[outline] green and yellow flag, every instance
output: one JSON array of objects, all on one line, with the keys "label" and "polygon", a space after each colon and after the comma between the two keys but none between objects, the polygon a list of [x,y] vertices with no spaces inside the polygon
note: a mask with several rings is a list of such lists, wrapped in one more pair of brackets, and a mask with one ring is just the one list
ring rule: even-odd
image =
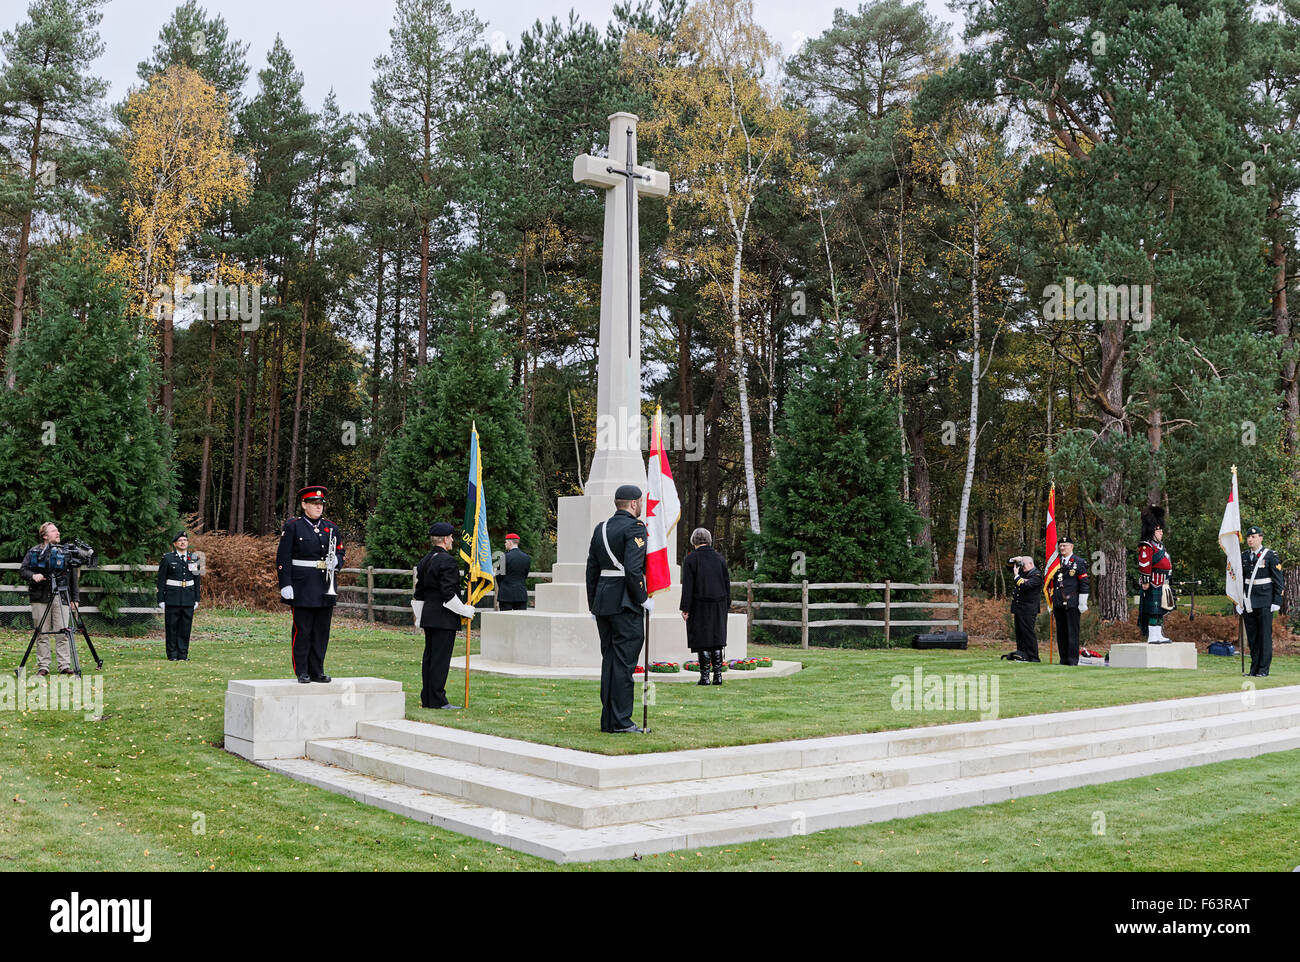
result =
[{"label": "green and yellow flag", "polygon": [[472,424],[472,431],[465,517],[460,536],[460,558],[467,565],[466,592],[467,603],[474,605],[495,585],[492,564],[493,559],[487,523],[486,503],[482,482],[482,468],[476,424]]}]

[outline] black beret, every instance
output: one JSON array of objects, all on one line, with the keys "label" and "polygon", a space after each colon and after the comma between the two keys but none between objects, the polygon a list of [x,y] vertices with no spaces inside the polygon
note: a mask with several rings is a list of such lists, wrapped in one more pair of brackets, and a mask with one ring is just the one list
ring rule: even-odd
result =
[{"label": "black beret", "polygon": [[1262,529],[1257,526],[1252,526],[1247,530],[1246,535],[1248,536],[1256,534],[1263,535]]},{"label": "black beret", "polygon": [[616,501],[629,501],[638,500],[642,495],[642,491],[638,486],[631,484],[626,484],[619,487],[616,491],[614,496]]},{"label": "black beret", "polygon": [[433,537],[443,537],[451,535],[455,532],[452,525],[446,522],[436,522],[429,529],[429,535]]},{"label": "black beret", "polygon": [[188,537],[185,531],[181,531],[174,535],[171,543],[175,544],[179,540],[182,538],[186,538]]}]

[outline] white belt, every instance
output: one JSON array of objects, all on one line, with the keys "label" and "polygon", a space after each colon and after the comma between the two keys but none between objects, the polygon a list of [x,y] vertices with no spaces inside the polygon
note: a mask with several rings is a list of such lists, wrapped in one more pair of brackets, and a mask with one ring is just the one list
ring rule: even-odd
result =
[{"label": "white belt", "polygon": [[293,559],[293,564],[296,566],[309,567],[324,570],[327,568],[327,562],[324,558],[318,561],[314,560]]},{"label": "white belt", "polygon": [[622,571],[614,569],[602,569],[600,573],[601,577],[621,578],[625,577],[625,573]]},{"label": "white belt", "polygon": [[179,587],[187,587],[193,584],[193,581],[186,581],[167,579],[165,585]]}]

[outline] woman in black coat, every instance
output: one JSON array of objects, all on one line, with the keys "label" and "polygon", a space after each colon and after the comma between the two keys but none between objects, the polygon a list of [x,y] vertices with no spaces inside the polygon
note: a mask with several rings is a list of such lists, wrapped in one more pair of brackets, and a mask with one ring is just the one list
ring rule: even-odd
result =
[{"label": "woman in black coat", "polygon": [[418,623],[425,633],[425,646],[422,663],[421,707],[440,709],[457,709],[461,707],[450,703],[445,690],[451,655],[462,618],[472,618],[476,611],[459,597],[460,573],[451,549],[454,529],[449,523],[439,522],[429,528],[433,548],[418,564],[414,600],[420,601]]},{"label": "woman in black coat", "polygon": [[680,607],[686,624],[688,647],[698,653],[700,672],[699,685],[709,685],[708,671],[711,662],[713,670],[712,685],[722,685],[723,650],[726,644],[727,618],[730,606],[730,577],[726,562],[712,547],[712,535],[707,529],[697,527],[689,540],[694,548],[682,564],[682,594]]}]

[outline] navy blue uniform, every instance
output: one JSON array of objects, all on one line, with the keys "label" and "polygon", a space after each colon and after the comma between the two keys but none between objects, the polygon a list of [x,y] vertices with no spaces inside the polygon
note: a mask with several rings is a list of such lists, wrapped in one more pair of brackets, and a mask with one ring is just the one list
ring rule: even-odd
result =
[{"label": "navy blue uniform", "polygon": [[1080,620],[1079,599],[1089,594],[1089,583],[1086,563],[1075,554],[1067,561],[1063,561],[1053,578],[1052,607],[1056,626],[1058,651],[1062,665],[1077,665],[1079,654],[1079,626]]},{"label": "navy blue uniform", "polygon": [[644,523],[626,510],[619,509],[608,521],[595,527],[586,564],[586,580],[589,609],[596,617],[602,652],[601,697],[601,731],[612,732],[632,728],[633,674],[644,640],[642,604],[647,598],[645,583],[645,565],[647,532]]},{"label": "navy blue uniform", "polygon": [[165,605],[166,654],[169,660],[187,660],[194,610],[200,599],[201,576],[199,558],[191,552],[170,551],[163,555],[157,573],[157,602]]},{"label": "navy blue uniform", "polygon": [[1043,584],[1043,573],[1036,568],[1029,571],[1022,570],[1015,578],[1011,608],[1014,623],[1016,647],[1029,661],[1036,662],[1040,661],[1038,644],[1036,633],[1036,620],[1039,614]]},{"label": "navy blue uniform", "polygon": [[514,548],[504,554],[504,572],[497,581],[498,601],[500,610],[523,610],[527,608],[527,585],[526,580],[530,572],[531,557],[519,549]]},{"label": "navy blue uniform", "polygon": [[335,556],[337,570],[342,568],[345,554],[341,536],[333,522],[323,516],[315,523],[304,517],[296,517],[285,523],[277,553],[277,568],[279,587],[293,587],[293,598],[284,602],[293,606],[292,663],[295,676],[306,675],[314,679],[324,676],[323,662],[328,644],[333,608],[337,600],[337,593],[328,593],[327,560],[331,536],[336,537]]},{"label": "navy blue uniform", "polygon": [[1248,548],[1242,551],[1242,567],[1247,604],[1243,618],[1246,636],[1251,658],[1250,674],[1268,676],[1271,664],[1273,613],[1270,606],[1282,604],[1284,593],[1284,579],[1280,559],[1271,549],[1261,546],[1260,552],[1254,552]]},{"label": "navy blue uniform", "polygon": [[436,545],[418,564],[414,597],[423,601],[420,620],[425,636],[425,647],[422,662],[422,687],[419,701],[422,707],[439,708],[449,703],[445,687],[457,631],[462,623],[462,617],[443,604],[454,597],[460,597],[460,573],[456,560],[448,550]]}]

